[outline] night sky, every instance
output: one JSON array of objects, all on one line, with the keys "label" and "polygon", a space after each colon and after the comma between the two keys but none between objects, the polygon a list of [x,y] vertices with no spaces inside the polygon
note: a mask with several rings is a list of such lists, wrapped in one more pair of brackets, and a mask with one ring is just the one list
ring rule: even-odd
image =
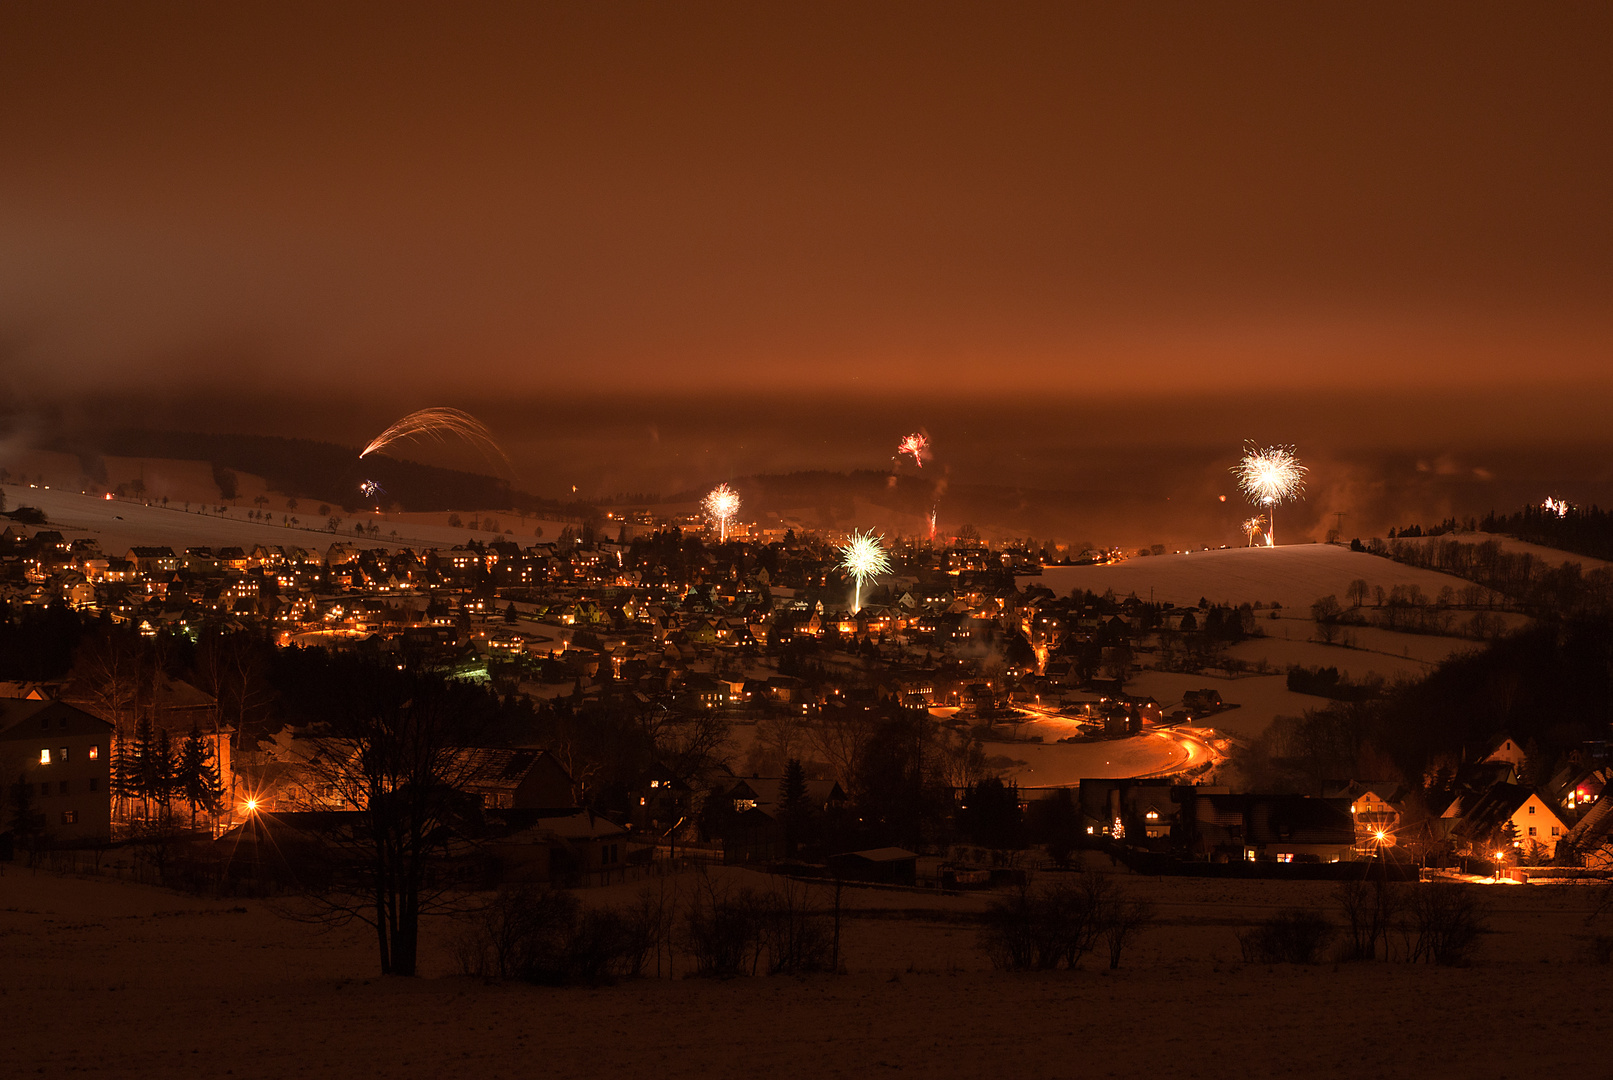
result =
[{"label": "night sky", "polygon": [[25,402],[124,388],[161,397],[207,390],[424,404],[655,392],[966,396],[1241,393],[1493,393],[1526,383],[1541,400],[1607,401],[1613,289],[1613,9],[1605,5],[954,5],[578,4],[399,12],[391,5],[6,5],[0,29],[0,383]]}]

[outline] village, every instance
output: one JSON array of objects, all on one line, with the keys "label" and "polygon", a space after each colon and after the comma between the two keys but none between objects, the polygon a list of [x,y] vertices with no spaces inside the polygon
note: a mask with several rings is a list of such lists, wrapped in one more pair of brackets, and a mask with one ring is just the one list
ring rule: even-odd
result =
[{"label": "village", "polygon": [[[1260,602],[1184,605],[1044,586],[1044,551],[965,539],[899,541],[892,571],[853,612],[832,543],[810,534],[716,542],[697,522],[639,524],[637,537],[607,519],[565,528],[554,541],[521,546],[505,536],[419,550],[332,537],[325,546],[133,547],[114,553],[48,526],[12,523],[0,535],[0,597],[17,632],[72,612],[65,669],[0,685],[0,740],[13,799],[6,839],[15,851],[142,843],[155,826],[228,850],[316,814],[360,811],[363,799],[319,758],[321,723],[273,683],[265,657],[315,649],[468,685],[509,714],[456,751],[455,783],[486,811],[473,833],[501,880],[583,884],[616,881],[679,855],[747,865],[812,862],[851,876],[956,887],[1101,847],[1145,865],[1243,866],[1248,874],[1314,873],[1371,861],[1412,877],[1438,867],[1479,881],[1571,876],[1601,859],[1611,826],[1599,797],[1609,772],[1607,741],[1585,744],[1548,773],[1505,733],[1488,753],[1412,781],[1343,775],[1261,789],[1238,760],[1251,738],[1225,730],[1246,663],[1226,654],[1279,614]],[[1214,675],[1166,700],[1131,688],[1153,671]],[[1038,784],[1026,758],[1062,754],[1073,781]],[[900,731],[920,748],[881,767],[877,749]]]}]

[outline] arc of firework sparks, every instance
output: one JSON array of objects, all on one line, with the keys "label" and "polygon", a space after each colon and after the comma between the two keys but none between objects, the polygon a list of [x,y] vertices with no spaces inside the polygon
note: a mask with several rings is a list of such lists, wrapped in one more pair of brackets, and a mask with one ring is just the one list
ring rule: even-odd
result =
[{"label": "arc of firework sparks", "polygon": [[726,528],[729,520],[736,515],[741,504],[739,495],[725,483],[719,485],[706,495],[702,503],[705,512],[719,523],[721,540],[726,542]]},{"label": "arc of firework sparks", "polygon": [[853,577],[855,582],[853,613],[860,611],[860,592],[866,580],[891,572],[892,568],[889,558],[881,543],[883,537],[870,532],[864,533],[853,531],[841,549],[842,557],[840,563],[841,568]]},{"label": "arc of firework sparks", "polygon": [[1274,531],[1274,507],[1302,496],[1304,477],[1309,470],[1299,462],[1292,446],[1281,445],[1262,448],[1246,443],[1244,456],[1232,469],[1239,487],[1251,501],[1266,508],[1267,524],[1267,546],[1275,546]]},{"label": "arc of firework sparks", "polygon": [[372,440],[359,455],[360,460],[401,440],[427,436],[443,443],[450,436],[456,436],[475,446],[492,462],[495,456],[513,474],[514,470],[510,460],[486,426],[473,416],[461,410],[447,407],[433,407],[413,412],[399,419]]}]

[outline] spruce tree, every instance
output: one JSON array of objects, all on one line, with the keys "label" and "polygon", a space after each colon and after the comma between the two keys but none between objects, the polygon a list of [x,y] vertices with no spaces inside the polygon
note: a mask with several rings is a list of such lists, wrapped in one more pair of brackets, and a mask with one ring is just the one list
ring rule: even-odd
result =
[{"label": "spruce tree", "polygon": [[150,818],[150,801],[157,796],[158,781],[157,774],[157,745],[155,735],[149,719],[142,716],[136,724],[132,748],[130,754],[128,787],[130,796],[141,800],[143,807],[143,817]]},{"label": "spruce tree", "polygon": [[110,771],[111,793],[117,805],[117,815],[120,820],[125,816],[128,801],[137,796],[138,772],[135,750],[124,731],[120,729],[116,732]]},{"label": "spruce tree", "polygon": [[166,822],[169,816],[169,804],[176,789],[177,763],[174,748],[166,730],[158,730],[151,771],[152,796],[157,800],[160,806],[162,820]]},{"label": "spruce tree", "polygon": [[803,835],[806,816],[809,808],[804,770],[799,759],[791,757],[787,763],[785,774],[780,783],[779,803],[785,831],[786,853],[792,857],[795,853]]},{"label": "spruce tree", "polygon": [[221,784],[213,757],[212,748],[197,727],[193,727],[180,749],[176,782],[191,810],[191,824],[194,828],[198,808],[208,814],[217,813],[222,795]]}]

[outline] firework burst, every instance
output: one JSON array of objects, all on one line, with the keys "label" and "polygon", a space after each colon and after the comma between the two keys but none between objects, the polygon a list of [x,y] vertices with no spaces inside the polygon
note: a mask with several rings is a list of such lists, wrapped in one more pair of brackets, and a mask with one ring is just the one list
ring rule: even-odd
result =
[{"label": "firework burst", "polygon": [[925,460],[929,455],[929,439],[922,433],[915,433],[905,436],[899,443],[897,451],[898,456],[905,455],[911,456],[916,466],[922,468]]},{"label": "firework burst", "polygon": [[704,499],[702,505],[705,513],[718,522],[722,541],[726,542],[726,529],[729,522],[738,512],[740,505],[740,499],[737,493],[724,483],[713,489]]},{"label": "firework burst", "polygon": [[1261,533],[1265,525],[1265,519],[1258,515],[1243,521],[1242,528],[1248,538],[1250,547],[1254,546],[1255,537]]},{"label": "firework burst", "polygon": [[1239,487],[1252,502],[1267,508],[1266,546],[1274,546],[1274,507],[1279,504],[1302,496],[1304,477],[1308,470],[1300,464],[1291,446],[1257,447],[1246,445],[1245,455],[1231,471],[1235,474]]},{"label": "firework burst", "polygon": [[385,489],[377,482],[371,479],[365,479],[359,485],[360,492],[367,498],[372,498],[381,494],[385,494]]},{"label": "firework burst", "polygon": [[1560,518],[1565,517],[1574,507],[1565,500],[1549,497],[1542,503],[1542,509],[1548,513]]},{"label": "firework burst", "polygon": [[498,460],[513,473],[513,465],[484,424],[469,414],[457,409],[442,407],[417,410],[401,418],[372,440],[360,455],[360,459],[385,448],[397,441],[426,436],[443,443],[449,436],[458,437],[473,445],[491,461]]},{"label": "firework burst", "polygon": [[860,610],[860,591],[867,580],[890,572],[892,568],[889,558],[881,543],[883,537],[872,533],[860,533],[854,531],[842,547],[840,567],[854,578],[855,586],[853,614]]}]

